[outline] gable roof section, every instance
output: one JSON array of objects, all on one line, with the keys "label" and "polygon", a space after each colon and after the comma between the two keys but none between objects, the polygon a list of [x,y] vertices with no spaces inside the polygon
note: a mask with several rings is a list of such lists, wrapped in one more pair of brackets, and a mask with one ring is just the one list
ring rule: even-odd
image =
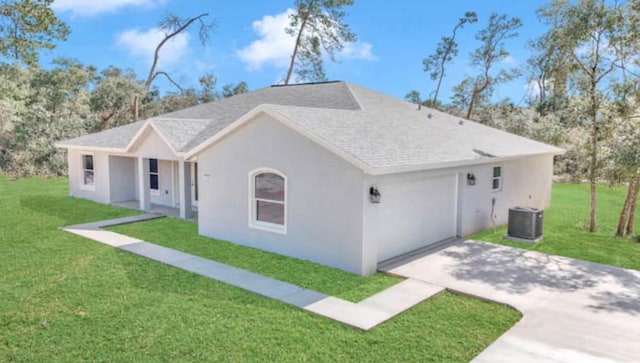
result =
[{"label": "gable roof section", "polygon": [[[295,105],[306,107],[349,109],[356,110],[361,108],[354,98],[345,82],[330,82],[328,83],[295,85],[289,86],[273,86],[238,95],[218,101],[195,106],[149,119],[161,135],[178,154],[191,150],[229,125],[251,110],[262,104],[272,104]],[[124,152],[128,151],[127,146],[133,143],[145,121],[140,121],[135,123],[57,143],[58,147],[80,148]]]},{"label": "gable roof section", "polygon": [[[231,124],[221,130],[204,142],[201,143],[196,147],[184,155],[186,159],[191,158],[212,145],[223,139],[244,125],[251,122],[256,119],[259,115],[264,114],[268,115],[277,120],[318,144],[328,149],[340,157],[352,164],[356,167],[366,172],[371,172],[369,166],[359,160],[352,155],[340,149],[302,128],[294,121],[289,119],[285,114],[278,112],[276,105],[265,104],[257,107],[247,113]],[[308,108],[301,108],[307,110],[315,110]],[[346,112],[354,112],[352,111],[343,111]]]},{"label": "gable roof section", "polygon": [[139,121],[130,124],[91,134],[84,135],[76,138],[62,141],[56,143],[56,147],[71,148],[89,148],[97,150],[116,151],[120,151],[126,148],[139,131],[143,128],[145,121]]},{"label": "gable roof section", "polygon": [[329,82],[331,83],[308,84],[285,86],[273,86],[238,95],[219,101],[196,106],[165,115],[166,117],[209,118],[211,123],[185,147],[185,151],[194,149],[212,137],[253,109],[264,104],[294,105],[296,106],[323,109],[359,110],[360,106],[345,82]]}]

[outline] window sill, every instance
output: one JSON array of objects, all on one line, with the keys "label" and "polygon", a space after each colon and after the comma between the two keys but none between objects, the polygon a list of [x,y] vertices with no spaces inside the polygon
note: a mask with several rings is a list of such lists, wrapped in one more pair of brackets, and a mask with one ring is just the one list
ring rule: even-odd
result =
[{"label": "window sill", "polygon": [[156,196],[160,195],[160,191],[159,190],[155,190],[151,189],[150,192],[150,194]]},{"label": "window sill", "polygon": [[280,234],[285,235],[287,234],[287,230],[286,226],[269,223],[257,222],[258,221],[253,221],[249,223],[249,227],[253,229]]}]

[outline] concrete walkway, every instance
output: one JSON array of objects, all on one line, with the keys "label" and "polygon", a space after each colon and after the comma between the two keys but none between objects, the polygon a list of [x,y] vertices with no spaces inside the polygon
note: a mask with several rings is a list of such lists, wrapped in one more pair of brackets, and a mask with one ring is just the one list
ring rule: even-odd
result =
[{"label": "concrete walkway", "polygon": [[629,270],[492,244],[467,241],[435,253],[386,268],[389,273],[441,286],[451,290],[510,305],[523,313],[522,319],[475,359],[476,362],[582,362],[640,362],[640,271]]},{"label": "concrete walkway", "polygon": [[137,216],[65,227],[64,230],[125,251],[228,284],[301,308],[305,310],[363,330],[368,330],[423,301],[443,291],[443,287],[412,279],[408,279],[361,302],[354,303],[258,274],[217,262],[102,229],[104,227],[137,222],[164,217],[157,214],[146,214]]}]

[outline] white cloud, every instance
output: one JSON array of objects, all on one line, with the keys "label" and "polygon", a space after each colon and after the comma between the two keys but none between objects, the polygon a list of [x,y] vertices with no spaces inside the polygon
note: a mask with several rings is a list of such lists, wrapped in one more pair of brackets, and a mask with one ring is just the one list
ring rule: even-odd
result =
[{"label": "white cloud", "polygon": [[[143,58],[151,64],[156,47],[165,36],[164,31],[157,27],[145,31],[141,31],[137,29],[132,29],[119,33],[116,40],[116,45],[124,49],[132,56]],[[161,66],[167,66],[179,62],[186,54],[189,50],[189,33],[180,33],[164,44],[160,52],[159,62]]]},{"label": "white cloud", "polygon": [[350,43],[346,44],[341,53],[341,56],[347,59],[357,59],[373,61],[373,60],[377,60],[377,57],[373,55],[372,48],[372,44],[365,42],[358,42],[356,43]]},{"label": "white cloud", "polygon": [[508,55],[503,59],[501,61],[502,63],[511,65],[518,64],[518,60],[514,57],[510,55]]},{"label": "white cloud", "polygon": [[289,24],[289,15],[294,12],[291,8],[283,13],[274,16],[266,15],[260,20],[254,21],[252,25],[255,32],[259,35],[260,39],[253,42],[246,47],[237,51],[239,58],[248,65],[250,69],[259,69],[265,64],[270,64],[279,67],[283,67],[287,65],[290,59],[290,54],[295,42],[294,38],[286,33],[285,29]]},{"label": "white cloud", "polygon": [[55,10],[61,12],[67,12],[77,16],[91,16],[104,13],[114,12],[126,7],[152,7],[165,0],[54,0],[52,7]]},{"label": "white cloud", "polygon": [[[252,27],[260,38],[236,52],[237,56],[248,65],[250,70],[258,69],[266,64],[278,67],[287,67],[290,61],[291,52],[295,43],[295,39],[285,32],[285,28],[290,24],[289,15],[293,13],[293,9],[287,9],[287,11],[273,16],[269,15],[264,16],[261,20],[254,21]],[[349,59],[374,60],[378,59],[373,55],[371,43],[358,42],[356,43],[347,43],[337,58]]]}]

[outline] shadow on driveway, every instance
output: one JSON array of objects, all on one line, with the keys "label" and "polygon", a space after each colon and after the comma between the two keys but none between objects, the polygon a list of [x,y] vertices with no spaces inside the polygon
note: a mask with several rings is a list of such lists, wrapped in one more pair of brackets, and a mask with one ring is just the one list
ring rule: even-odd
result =
[{"label": "shadow on driveway", "polygon": [[[590,293],[590,304],[588,308],[598,311],[615,311],[628,313],[634,315],[640,314],[640,272],[535,252],[485,243],[467,242],[439,253],[455,261],[448,272],[457,279],[487,283],[499,290],[514,294],[524,294],[536,289],[542,288],[548,291],[571,292],[595,288],[593,293]],[[599,289],[607,287],[605,292]]]}]

